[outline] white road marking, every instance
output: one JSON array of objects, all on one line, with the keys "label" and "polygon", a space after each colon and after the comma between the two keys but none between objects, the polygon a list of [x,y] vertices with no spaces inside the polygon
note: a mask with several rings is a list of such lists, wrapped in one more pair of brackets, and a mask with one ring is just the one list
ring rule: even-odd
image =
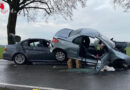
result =
[{"label": "white road marking", "polygon": [[50,90],[67,90],[65,89],[60,89],[54,88],[44,87],[34,86],[26,85],[14,84],[2,83],[0,83],[0,85],[7,86],[15,87],[24,88],[28,88],[37,89]]}]

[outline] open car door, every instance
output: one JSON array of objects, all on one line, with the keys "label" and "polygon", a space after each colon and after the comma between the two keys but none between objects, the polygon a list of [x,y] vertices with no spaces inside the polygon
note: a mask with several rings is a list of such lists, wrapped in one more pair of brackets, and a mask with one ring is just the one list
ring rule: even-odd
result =
[{"label": "open car door", "polygon": [[95,64],[95,71],[98,72],[106,65],[110,62],[108,61],[109,59],[109,53],[105,53],[102,57],[96,60],[94,59],[83,58],[81,61],[83,61],[87,63],[90,63]]},{"label": "open car door", "polygon": [[109,63],[109,53],[105,53],[101,58],[101,59],[97,61],[97,64],[95,68],[97,73],[98,72],[103,68],[103,67]]}]

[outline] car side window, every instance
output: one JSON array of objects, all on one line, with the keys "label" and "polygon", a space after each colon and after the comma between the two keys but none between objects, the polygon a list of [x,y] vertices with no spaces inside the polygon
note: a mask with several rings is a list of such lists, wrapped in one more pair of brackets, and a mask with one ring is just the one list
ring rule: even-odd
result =
[{"label": "car side window", "polygon": [[73,41],[73,43],[80,45],[82,41],[82,37],[80,36],[81,37],[76,37]]},{"label": "car side window", "polygon": [[49,46],[49,42],[48,41],[40,40],[27,40],[29,41],[24,41],[22,44],[23,47],[48,47]]},{"label": "car side window", "polygon": [[22,44],[23,47],[28,47],[28,41],[24,41]]},{"label": "car side window", "polygon": [[32,47],[40,47],[40,40],[33,40],[29,41],[29,46]]}]

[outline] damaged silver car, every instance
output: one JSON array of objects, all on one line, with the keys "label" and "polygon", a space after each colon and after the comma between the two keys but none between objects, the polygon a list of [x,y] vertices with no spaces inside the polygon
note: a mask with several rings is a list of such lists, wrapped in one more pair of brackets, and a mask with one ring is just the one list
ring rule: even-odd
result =
[{"label": "damaged silver car", "polygon": [[[97,72],[101,70],[105,65],[109,65],[114,67],[116,69],[127,69],[129,67],[130,63],[130,57],[127,55],[123,53],[116,48],[115,43],[103,35],[101,34],[97,31],[92,29],[84,28],[76,30],[69,29],[65,28],[57,32],[54,37],[50,45],[51,49],[49,50],[54,53],[55,57],[58,61],[63,61],[68,59],[66,58],[77,59],[83,61],[87,63],[93,63],[95,65],[95,69]],[[103,43],[105,48],[104,47],[102,54],[99,48],[99,42]]]}]

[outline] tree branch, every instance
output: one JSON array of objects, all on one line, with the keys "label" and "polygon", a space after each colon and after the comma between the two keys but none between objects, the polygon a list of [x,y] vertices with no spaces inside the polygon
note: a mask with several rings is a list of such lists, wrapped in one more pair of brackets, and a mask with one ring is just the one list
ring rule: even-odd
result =
[{"label": "tree branch", "polygon": [[41,9],[45,10],[48,15],[49,15],[51,14],[52,13],[47,11],[48,8],[36,7],[23,7],[26,9]]},{"label": "tree branch", "polygon": [[[25,2],[20,4],[20,8],[22,9],[27,6],[33,3],[37,3],[36,2],[40,3],[47,4],[47,3],[40,0],[30,0],[32,1],[28,0]],[[28,1],[30,2],[27,2]]]},{"label": "tree branch", "polygon": [[[25,4],[21,4],[24,2],[21,3],[20,10],[24,9],[25,7],[33,3],[41,3],[47,6],[47,7],[49,11],[45,10],[48,14],[52,13],[52,11],[50,7],[47,2],[46,2],[39,0],[30,0],[32,1],[26,0],[26,3]],[[43,7],[39,7],[39,9],[41,8]],[[30,2],[27,2],[28,1]],[[36,8],[35,7],[35,9],[36,9]]]}]

